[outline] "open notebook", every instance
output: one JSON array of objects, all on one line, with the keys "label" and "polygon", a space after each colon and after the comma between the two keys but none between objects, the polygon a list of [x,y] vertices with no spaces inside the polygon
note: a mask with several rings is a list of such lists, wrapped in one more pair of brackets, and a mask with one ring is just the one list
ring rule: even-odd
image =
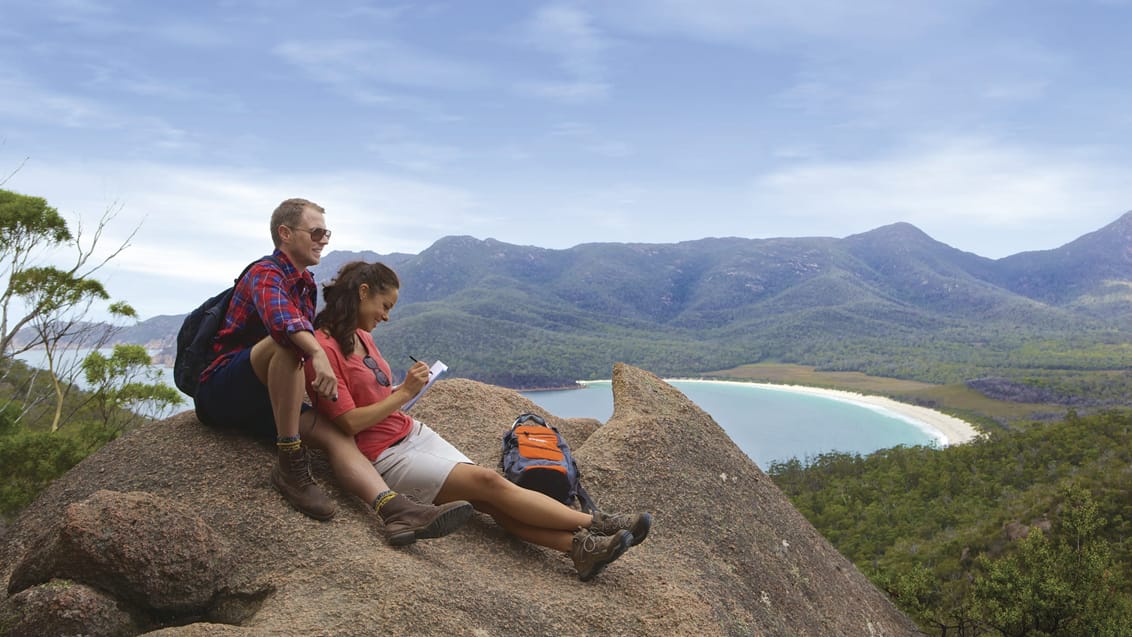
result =
[{"label": "open notebook", "polygon": [[402,407],[402,411],[408,411],[417,401],[431,386],[448,368],[446,364],[438,360],[431,365],[430,372],[430,376],[428,381],[421,391],[410,400]]}]

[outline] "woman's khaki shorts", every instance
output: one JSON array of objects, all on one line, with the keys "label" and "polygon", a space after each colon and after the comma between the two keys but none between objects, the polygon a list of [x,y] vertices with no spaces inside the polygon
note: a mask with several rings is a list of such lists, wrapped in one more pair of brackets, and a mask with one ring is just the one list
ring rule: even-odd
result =
[{"label": "woman's khaki shorts", "polygon": [[404,439],[382,453],[373,464],[391,489],[401,494],[410,496],[422,503],[432,504],[452,469],[459,463],[475,464],[472,461],[428,426],[414,419],[412,427]]}]

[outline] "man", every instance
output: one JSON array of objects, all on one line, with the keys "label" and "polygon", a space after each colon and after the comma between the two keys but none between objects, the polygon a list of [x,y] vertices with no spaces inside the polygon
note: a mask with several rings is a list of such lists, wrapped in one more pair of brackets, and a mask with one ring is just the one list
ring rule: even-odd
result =
[{"label": "man", "polygon": [[401,546],[422,538],[440,537],[459,527],[472,513],[471,504],[462,501],[438,507],[421,505],[391,491],[358,449],[352,438],[304,404],[305,386],[303,363],[309,360],[314,370],[313,386],[321,399],[336,400],[338,383],[326,355],[314,337],[312,324],[318,290],[308,267],[318,264],[332,232],[325,227],[325,209],[305,199],[287,199],[272,214],[270,231],[275,247],[273,254],[254,264],[236,286],[233,297],[212,349],[217,358],[202,374],[194,402],[199,419],[206,424],[241,430],[257,436],[275,437],[278,457],[270,478],[274,486],[293,507],[313,518],[326,521],[336,513],[336,503],[314,482],[303,437],[326,452],[336,476],[347,490],[371,503],[383,521],[389,543]]}]

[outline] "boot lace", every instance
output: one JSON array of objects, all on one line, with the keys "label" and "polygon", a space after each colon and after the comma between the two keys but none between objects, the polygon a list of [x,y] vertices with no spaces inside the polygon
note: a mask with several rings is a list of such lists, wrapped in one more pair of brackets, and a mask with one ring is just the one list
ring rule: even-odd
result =
[{"label": "boot lace", "polygon": [[599,548],[599,542],[602,538],[602,536],[591,534],[586,534],[581,541],[581,555],[589,554],[597,552]]},{"label": "boot lace", "polygon": [[623,514],[611,515],[606,518],[607,525],[612,525],[620,529],[628,528],[633,523],[633,514],[624,513]]},{"label": "boot lace", "polygon": [[300,487],[306,487],[316,484],[310,469],[309,459],[304,448],[300,453],[302,454],[301,462],[294,463],[291,467],[291,475],[294,481],[295,486]]},{"label": "boot lace", "polygon": [[590,531],[603,535],[611,535],[623,529],[629,529],[633,521],[632,514],[618,514],[612,515],[602,513],[591,527]]}]

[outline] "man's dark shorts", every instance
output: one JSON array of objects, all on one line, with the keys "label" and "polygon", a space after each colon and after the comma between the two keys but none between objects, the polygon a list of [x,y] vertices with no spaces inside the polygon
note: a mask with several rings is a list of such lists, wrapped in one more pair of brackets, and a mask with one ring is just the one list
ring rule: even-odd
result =
[{"label": "man's dark shorts", "polygon": [[[227,364],[211,373],[206,382],[201,384],[194,399],[195,408],[199,419],[209,426],[245,432],[259,438],[268,438],[274,440],[277,435],[274,416],[267,388],[256,376],[250,362],[251,347],[239,352]],[[302,411],[310,409],[309,405],[303,404]]]}]

